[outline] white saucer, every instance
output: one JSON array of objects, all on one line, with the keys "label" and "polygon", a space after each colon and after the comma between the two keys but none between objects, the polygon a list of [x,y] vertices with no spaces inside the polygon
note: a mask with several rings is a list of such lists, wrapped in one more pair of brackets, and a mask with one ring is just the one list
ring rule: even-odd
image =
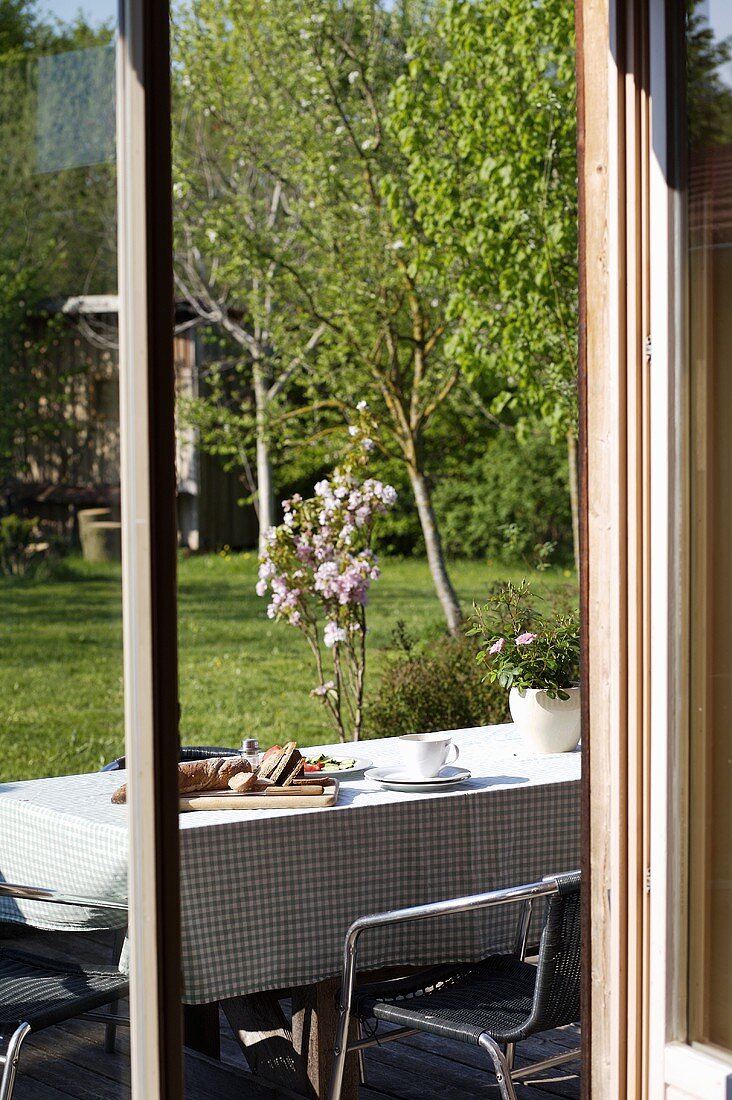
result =
[{"label": "white saucer", "polygon": [[398,766],[372,768],[365,773],[365,778],[378,783],[386,789],[410,793],[431,792],[448,789],[458,785],[471,777],[471,773],[467,769],[447,766],[442,768],[438,776],[428,778],[409,776],[405,774],[402,767]]}]

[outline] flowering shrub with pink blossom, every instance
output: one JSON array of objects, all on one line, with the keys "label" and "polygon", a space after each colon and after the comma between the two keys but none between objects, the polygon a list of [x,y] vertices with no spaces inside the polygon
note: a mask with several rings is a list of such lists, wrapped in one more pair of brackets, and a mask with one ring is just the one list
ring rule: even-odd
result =
[{"label": "flowering shrub with pink blossom", "polygon": [[545,690],[550,698],[569,699],[566,689],[577,682],[579,665],[579,621],[576,611],[569,614],[555,612],[545,616],[532,603],[535,598],[527,581],[517,586],[510,582],[496,587],[483,607],[475,605],[468,634],[480,637],[481,650],[476,659],[487,667],[485,680],[498,683],[505,688],[515,687],[521,690],[536,688]]},{"label": "flowering shrub with pink blossom", "polygon": [[379,568],[372,546],[373,529],[378,517],[392,508],[397,498],[394,487],[363,474],[374,445],[374,432],[365,403],[358,403],[358,422],[351,426],[352,445],[345,462],[328,478],[317,482],[312,498],[305,500],[298,494],[283,502],[284,522],[269,531],[266,550],[261,559],[256,594],[269,597],[268,616],[296,627],[305,637],[315,659],[318,682],[311,694],[322,701],[341,741],[358,739],[362,728],[364,681],[366,661],[366,606],[370,584],[379,578]]}]

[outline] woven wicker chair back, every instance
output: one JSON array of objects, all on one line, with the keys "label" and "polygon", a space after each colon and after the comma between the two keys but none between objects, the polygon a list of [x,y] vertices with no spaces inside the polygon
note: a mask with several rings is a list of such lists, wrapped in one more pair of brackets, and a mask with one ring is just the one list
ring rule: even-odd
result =
[{"label": "woven wicker chair back", "polygon": [[527,1035],[578,1021],[580,1016],[581,931],[580,874],[558,875],[559,893],[548,899],[545,923],[542,934],[532,1013],[524,1028]]}]

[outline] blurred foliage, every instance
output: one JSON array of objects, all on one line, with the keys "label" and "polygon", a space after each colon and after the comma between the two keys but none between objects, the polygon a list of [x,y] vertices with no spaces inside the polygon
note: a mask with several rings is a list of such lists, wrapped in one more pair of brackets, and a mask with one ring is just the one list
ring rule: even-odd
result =
[{"label": "blurred foliage", "polygon": [[497,417],[508,407],[518,416],[538,416],[559,435],[576,431],[577,317],[577,196],[574,7],[563,0],[445,0],[435,5],[433,18],[415,33],[409,43],[409,69],[394,84],[388,127],[407,163],[406,184],[385,192],[396,223],[403,230],[410,264],[423,275],[430,268],[449,280],[441,307],[447,322],[444,351],[470,379],[499,381],[501,390],[490,406]]},{"label": "blurred foliage", "polygon": [[44,360],[57,335],[57,322],[50,320],[50,301],[82,293],[114,293],[116,289],[116,188],[113,162],[49,172],[38,171],[38,60],[69,51],[109,45],[113,30],[104,24],[93,28],[81,16],[67,24],[40,18],[32,0],[10,0],[0,6],[0,282],[0,478],[25,472],[19,468],[18,451],[37,434],[63,431],[66,417],[63,371],[49,378]]},{"label": "blurred foliage", "polygon": [[404,734],[463,728],[509,721],[506,691],[497,684],[482,683],[483,671],[477,663],[479,648],[473,639],[462,637],[443,637],[418,647],[403,623],[399,623],[394,633],[393,643],[399,655],[388,664],[367,703],[365,734],[367,738],[398,736]]},{"label": "blurred foliage", "polygon": [[732,61],[732,37],[717,40],[700,0],[687,0],[687,28],[686,43],[688,139],[690,148],[694,151],[709,145],[724,145],[732,142],[732,90],[718,70]]},{"label": "blurred foliage", "polygon": [[38,518],[24,519],[14,514],[0,518],[0,576],[25,576],[32,573],[39,559],[32,552],[33,544],[38,537]]},{"label": "blurred foliage", "polygon": [[435,508],[441,521],[446,550],[450,555],[474,558],[486,557],[507,563],[525,560],[533,565],[547,543],[554,544],[552,561],[568,565],[572,559],[572,524],[567,482],[567,454],[546,435],[531,435],[521,442],[513,433],[499,432],[487,437],[482,454],[438,484],[435,494]]},{"label": "blurred foliage", "polygon": [[180,117],[174,143],[178,284],[202,322],[214,324],[240,345],[224,375],[211,371],[199,406],[189,406],[207,446],[239,463],[251,491],[254,437],[261,462],[265,446],[280,485],[290,442],[298,449],[337,430],[360,399],[367,400],[380,425],[385,460],[404,466],[404,476],[389,479],[419,504],[397,512],[382,545],[404,553],[428,541],[431,564],[449,622],[459,621],[459,607],[450,593],[431,493],[478,420],[491,427],[533,417],[549,423],[558,435],[574,429],[576,357],[576,175],[573,12],[566,0],[347,0],[316,0],[305,6],[294,0],[199,0],[179,7],[174,17],[175,97]]}]

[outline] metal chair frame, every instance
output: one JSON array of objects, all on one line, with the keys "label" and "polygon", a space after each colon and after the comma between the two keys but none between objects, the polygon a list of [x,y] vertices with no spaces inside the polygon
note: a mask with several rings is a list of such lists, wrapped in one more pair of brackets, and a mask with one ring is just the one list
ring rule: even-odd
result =
[{"label": "metal chair frame", "polygon": [[[43,888],[0,882],[0,897],[6,897],[80,907],[88,907],[127,912],[126,904],[68,894]],[[33,1029],[29,1023],[21,1022],[9,1039],[5,1053],[0,1055],[0,1067],[2,1074],[0,1081],[0,1100],[11,1100],[16,1078],[21,1049],[24,1041]],[[110,999],[111,1012],[87,1011],[72,1017],[105,1023],[105,1051],[114,1052],[114,1038],[117,1025],[129,1025],[129,1019],[116,1014],[116,1000]],[[120,936],[116,935],[112,954],[118,956],[118,950],[121,946]]]},{"label": "metal chair frame", "polygon": [[[533,901],[560,893],[558,877],[550,876],[538,882],[366,916],[354,921],[346,935],[333,1068],[327,1100],[340,1100],[346,1057],[349,1053],[359,1053],[368,1048],[417,1034],[420,1029],[406,1027],[375,1037],[356,1039],[348,1043],[348,1031],[356,979],[359,940],[363,933],[377,928],[449,915],[476,911],[502,905],[520,903],[521,907],[514,940],[513,955],[525,959]],[[579,1058],[580,1048],[574,1049],[535,1063],[518,1071],[513,1069],[515,1044],[508,1044],[503,1049],[488,1032],[483,1032],[477,1042],[491,1060],[503,1100],[517,1100],[513,1082]]]}]

